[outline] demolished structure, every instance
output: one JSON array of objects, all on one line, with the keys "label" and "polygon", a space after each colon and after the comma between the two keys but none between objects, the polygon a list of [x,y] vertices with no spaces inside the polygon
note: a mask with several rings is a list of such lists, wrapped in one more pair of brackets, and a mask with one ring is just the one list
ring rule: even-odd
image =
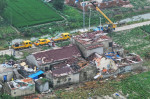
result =
[{"label": "demolished structure", "polygon": [[[116,6],[122,6],[130,4],[129,0],[89,0],[84,2],[86,3],[84,4],[85,6],[85,11],[86,11],[90,10],[88,9],[91,8],[95,9],[90,2],[96,1],[95,5],[99,7],[100,9],[113,7]],[[75,1],[77,0],[65,0],[66,4],[77,7],[78,8],[81,10],[83,10],[83,6],[82,8],[83,3],[82,0],[78,0],[78,2]]]},{"label": "demolished structure", "polygon": [[[105,55],[103,55],[103,56],[96,53],[95,53],[88,58],[88,60],[94,62],[99,72],[98,73],[94,78],[95,79],[99,78],[97,77],[106,78],[112,76],[114,76],[122,73],[131,72],[133,70],[139,69],[142,65],[143,60],[137,55],[132,53],[129,54],[124,57],[120,57],[120,56],[113,52],[108,52],[110,53],[105,53]],[[104,70],[105,68],[105,72]]]},{"label": "demolished structure", "polygon": [[25,78],[27,79],[21,79],[8,82],[5,84],[5,92],[9,94],[14,97],[19,96],[27,95],[30,94],[35,93],[35,85],[34,81],[30,78]]},{"label": "demolished structure", "polygon": [[90,32],[88,33],[83,33],[83,34],[72,37],[72,43],[78,46],[80,50],[81,51],[83,56],[86,58],[92,54],[96,52],[96,53],[101,54],[107,53],[108,52],[112,52],[112,49],[113,43],[111,38],[107,36],[107,33],[99,32]]}]

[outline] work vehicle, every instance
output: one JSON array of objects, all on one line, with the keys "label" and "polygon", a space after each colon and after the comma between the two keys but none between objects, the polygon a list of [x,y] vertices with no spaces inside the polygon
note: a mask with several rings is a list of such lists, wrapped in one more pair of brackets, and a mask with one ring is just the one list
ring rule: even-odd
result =
[{"label": "work vehicle", "polygon": [[107,27],[104,27],[104,31],[111,32],[113,30],[115,30],[116,26],[117,28],[116,24],[114,24],[102,11],[93,3],[97,3],[95,1],[90,3],[92,3],[92,4],[96,9],[98,11],[105,17],[108,21],[109,22]]},{"label": "work vehicle", "polygon": [[68,40],[72,37],[70,37],[70,33],[62,33],[58,35],[54,38],[52,38],[54,42],[65,41],[63,40]]},{"label": "work vehicle", "polygon": [[35,42],[34,43],[35,46],[43,45],[47,44],[51,42],[49,39],[39,39]]},{"label": "work vehicle", "polygon": [[27,48],[31,48],[32,46],[32,42],[30,40],[26,40],[21,43],[16,43],[13,45],[12,46],[13,49],[17,50]]}]

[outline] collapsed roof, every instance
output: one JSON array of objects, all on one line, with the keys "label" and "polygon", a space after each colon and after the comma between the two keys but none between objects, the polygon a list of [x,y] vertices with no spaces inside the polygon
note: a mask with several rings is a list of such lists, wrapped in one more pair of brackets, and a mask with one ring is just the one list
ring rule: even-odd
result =
[{"label": "collapsed roof", "polygon": [[91,49],[99,47],[102,47],[103,46],[102,42],[109,40],[113,40],[111,38],[107,36],[107,33],[105,33],[98,31],[100,32],[96,32],[84,33],[80,35],[74,36],[73,39],[77,41],[79,43],[86,47],[87,49]]}]

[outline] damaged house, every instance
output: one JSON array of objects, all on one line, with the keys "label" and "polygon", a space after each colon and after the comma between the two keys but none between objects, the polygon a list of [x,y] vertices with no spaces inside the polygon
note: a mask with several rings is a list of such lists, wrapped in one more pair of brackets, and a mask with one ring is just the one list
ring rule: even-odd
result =
[{"label": "damaged house", "polygon": [[39,70],[40,69],[44,71],[47,71],[52,69],[53,67],[53,65],[60,63],[68,59],[75,57],[75,58],[80,57],[81,57],[80,51],[78,49],[75,45],[71,45],[69,46],[63,47],[58,49],[48,50],[39,52],[33,53],[26,58],[28,63],[33,66],[37,66]]},{"label": "damaged house", "polygon": [[5,83],[5,87],[4,90],[5,88],[5,93],[7,93],[13,97],[26,95],[30,94],[35,93],[35,85],[34,81],[30,78],[25,78],[27,79],[21,79],[20,81],[20,79],[12,81]]},{"label": "damaged house", "polygon": [[0,64],[0,81],[5,82],[12,80],[12,79],[14,76],[13,67],[11,66],[12,67],[8,66],[4,65],[5,64]]},{"label": "damaged house", "polygon": [[88,57],[92,54],[95,53],[102,54],[110,52],[115,52],[119,54],[121,56],[125,55],[124,54],[124,50],[123,47],[119,45],[112,41],[112,40],[108,35],[107,37],[107,33],[105,33],[98,31],[100,32],[95,32],[83,33],[83,34],[72,37],[72,43],[78,46],[78,47],[82,53],[83,57],[87,58]]},{"label": "damaged house", "polygon": [[106,35],[108,33],[98,32],[91,32],[89,33],[83,33],[83,34],[72,37],[72,43],[78,46],[80,50],[81,51],[83,56],[86,58],[92,54],[96,52],[96,53],[100,54],[104,54],[105,53],[110,52],[112,51],[112,47],[113,43],[112,44],[112,39]]},{"label": "damaged house", "polygon": [[54,88],[62,85],[77,83],[81,82],[86,81],[92,80],[94,76],[95,76],[97,72],[96,67],[94,64],[88,62],[82,58],[76,58],[67,60],[66,61],[61,63],[54,66],[55,69],[47,71],[46,74],[46,78],[50,79],[52,81],[53,85]]},{"label": "damaged house", "polygon": [[25,77],[21,77],[23,76],[19,74],[16,67],[14,66],[16,65],[12,66],[7,64],[0,64],[0,81],[3,82],[11,81],[13,79],[18,79],[22,78],[21,79]]},{"label": "damaged house", "polygon": [[[90,2],[96,1],[95,5],[99,7],[101,9],[108,8],[116,6],[122,6],[129,5],[130,4],[129,0],[85,0],[85,11],[88,11],[89,9],[89,7],[95,9],[94,7]],[[81,10],[83,10],[82,4],[83,6],[83,1],[82,0],[78,0],[78,2],[75,0],[65,0],[66,4],[71,5],[69,6],[74,6]]]},{"label": "damaged house", "polygon": [[84,59],[81,56],[79,49],[74,45],[71,45],[57,49],[50,50],[34,53],[28,56],[27,59],[28,63],[34,66],[36,66],[44,71],[45,71],[46,78],[48,78],[51,82],[53,87],[57,87],[66,84],[76,83],[84,81],[93,79],[96,73],[96,69],[95,65],[89,63]]},{"label": "damaged house", "polygon": [[[104,53],[106,54],[102,55],[96,53],[92,54],[89,58],[88,56],[88,60],[93,62],[95,63],[97,68],[99,71],[99,73],[93,78],[96,79],[99,77],[105,78],[119,74],[132,71],[133,70],[135,70],[141,67],[142,67],[142,63],[143,61],[138,55],[131,53],[127,55],[124,56],[126,57],[122,57],[117,54],[118,53],[112,52],[108,52],[110,53]],[[104,70],[106,71],[103,71]]]}]

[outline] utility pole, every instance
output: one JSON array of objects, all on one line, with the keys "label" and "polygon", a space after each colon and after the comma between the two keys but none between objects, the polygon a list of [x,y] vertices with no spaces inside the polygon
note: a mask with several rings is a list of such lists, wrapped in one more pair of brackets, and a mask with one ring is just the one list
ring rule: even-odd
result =
[{"label": "utility pole", "polygon": [[101,16],[100,18],[100,27],[101,25]]},{"label": "utility pole", "polygon": [[90,11],[89,20],[89,29],[90,31],[90,27],[91,15],[91,7],[89,7]]},{"label": "utility pole", "polygon": [[83,1],[82,5],[83,7],[83,29],[85,32],[85,4],[84,0]]}]

